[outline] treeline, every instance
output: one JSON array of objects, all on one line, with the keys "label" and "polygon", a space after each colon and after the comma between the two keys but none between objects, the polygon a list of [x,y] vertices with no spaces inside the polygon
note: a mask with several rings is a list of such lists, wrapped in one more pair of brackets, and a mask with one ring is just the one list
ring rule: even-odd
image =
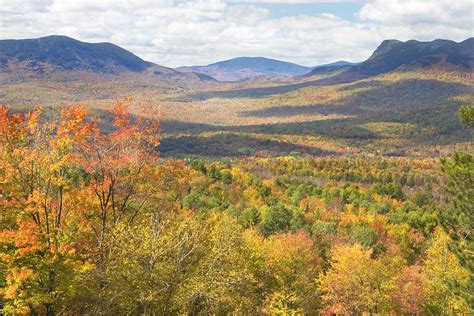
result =
[{"label": "treeline", "polygon": [[158,158],[160,127],[153,119],[131,118],[127,110],[128,100],[118,102],[112,110],[113,126],[109,133],[103,133],[80,106],[65,108],[54,119],[45,120],[40,108],[26,115],[9,113],[7,107],[0,108],[0,302],[3,314],[53,315],[58,314],[122,315],[229,314],[266,314],[275,315],[351,313],[466,314],[472,312],[472,273],[467,256],[472,249],[466,207],[472,207],[472,182],[466,172],[472,172],[473,160],[466,154],[443,161],[444,173],[434,160],[338,158],[292,158],[213,161],[204,159],[166,160]]}]

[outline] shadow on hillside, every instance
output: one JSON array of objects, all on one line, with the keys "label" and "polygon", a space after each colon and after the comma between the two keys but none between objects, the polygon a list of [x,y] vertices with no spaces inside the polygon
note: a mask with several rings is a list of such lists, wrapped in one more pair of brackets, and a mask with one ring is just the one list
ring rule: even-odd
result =
[{"label": "shadow on hillside", "polygon": [[[329,86],[339,84],[357,82],[345,87],[341,87],[342,90],[353,90],[363,88],[367,88],[371,89],[378,88],[383,88],[388,85],[384,82],[379,80],[356,82],[356,79],[352,79],[342,80],[338,77],[329,77],[316,80],[305,82],[284,85],[272,87],[249,88],[225,91],[219,91],[201,92],[190,94],[183,98],[181,97],[174,100],[177,101],[202,101],[214,98],[232,99],[239,98],[263,98],[269,96],[283,94],[296,90],[307,87]],[[428,89],[437,89],[438,86],[462,88],[460,87],[469,88],[469,86],[462,84],[445,82],[434,80],[409,79],[394,83],[396,85],[401,83],[400,87],[404,85],[404,83],[410,85],[425,82]]]},{"label": "shadow on hillside", "polygon": [[[338,82],[332,78],[325,78],[316,80],[304,82],[271,87],[248,88],[242,89],[219,91],[201,92],[190,94],[185,97],[186,101],[202,101],[214,98],[232,99],[239,98],[262,98],[273,95],[283,94],[306,87],[315,86],[327,86],[337,84],[343,82]],[[182,97],[177,98],[173,101],[183,101]]]},{"label": "shadow on hillside", "polygon": [[221,132],[244,133],[272,134],[277,135],[283,135],[322,136],[329,139],[373,139],[378,137],[375,134],[360,126],[366,122],[364,118],[353,117],[349,118],[341,118],[324,120],[301,122],[266,124],[244,125],[235,125],[231,126],[227,125],[216,126],[218,125],[186,123],[175,121],[162,121],[161,125],[165,134],[174,135],[184,134],[189,135],[195,135],[206,132]]},{"label": "shadow on hillside", "polygon": [[193,134],[205,132],[210,132],[221,131],[225,127],[210,124],[198,123],[194,123],[184,122],[172,120],[162,120],[160,124],[164,133],[171,134]]},{"label": "shadow on hillside", "polygon": [[[278,106],[239,113],[244,118],[279,117],[289,117],[308,114],[319,114],[323,115],[338,114],[351,116],[346,118],[301,122],[253,125],[221,126],[203,123],[199,124],[165,120],[161,122],[164,135],[160,150],[164,156],[201,155],[211,157],[234,157],[251,156],[265,151],[270,155],[286,155],[293,152],[317,156],[331,154],[317,148],[296,145],[285,141],[285,134],[301,137],[318,136],[329,141],[341,141],[353,146],[364,146],[382,138],[380,134],[368,129],[366,124],[391,122],[415,125],[411,132],[393,141],[407,141],[406,136],[414,146],[430,144],[442,145],[469,140],[470,135],[460,124],[456,113],[460,103],[452,98],[458,95],[472,93],[473,88],[465,85],[431,80],[410,79],[389,83],[381,81],[359,82],[343,88],[354,90],[353,94],[337,102],[304,106]],[[282,141],[264,140],[249,134],[282,135]],[[102,113],[102,120],[110,122],[110,116]],[[216,133],[212,135],[200,135],[205,132]]]},{"label": "shadow on hillside", "polygon": [[362,82],[342,88],[344,90],[350,90],[365,89],[354,93],[354,94],[339,101],[331,103],[300,106],[281,106],[269,107],[261,110],[247,111],[241,113],[241,117],[288,117],[307,114],[308,115],[320,114],[325,115],[335,114],[365,116],[370,115],[370,112],[376,112],[380,114],[386,112],[397,116],[405,110],[415,111],[427,106],[431,107],[433,104],[450,103],[449,99],[463,93],[473,92],[473,88],[462,84],[444,82],[433,80],[408,79],[388,84],[381,81]]},{"label": "shadow on hillside", "polygon": [[[385,118],[355,118],[305,122],[299,123],[287,123],[245,126],[216,126],[201,124],[181,124],[177,122],[163,122],[162,126],[165,133],[159,150],[164,157],[180,157],[194,155],[210,157],[242,157],[258,155],[263,152],[271,156],[287,155],[296,152],[305,155],[317,156],[332,155],[337,153],[325,151],[319,148],[298,145],[284,141],[287,135],[292,135],[300,137],[317,136],[328,141],[341,141],[356,147],[363,147],[381,139],[379,135],[365,128],[362,124],[389,121],[393,118],[389,115]],[[418,126],[428,127],[428,132],[419,133],[420,128],[413,134],[408,139],[413,146],[437,145],[441,146],[459,142],[472,140],[470,132],[460,125],[454,111],[438,118],[431,118],[429,125],[417,123],[420,119],[426,120],[428,108],[407,114],[407,118],[400,121],[411,121]],[[281,135],[282,141],[277,141],[260,139],[248,134],[260,134]],[[210,136],[200,135],[204,132],[212,132],[217,133]],[[386,146],[392,148],[391,141],[387,140]],[[176,133],[172,136],[166,133]],[[166,128],[173,125],[173,129]],[[394,144],[398,144],[396,139]]]},{"label": "shadow on hillside", "polygon": [[196,155],[210,157],[245,157],[259,155],[271,156],[286,155],[295,153],[316,156],[331,155],[335,153],[317,148],[270,140],[260,139],[251,136],[225,133],[219,133],[208,137],[198,136],[189,136],[167,137],[162,139],[159,149],[163,156],[183,156]]}]

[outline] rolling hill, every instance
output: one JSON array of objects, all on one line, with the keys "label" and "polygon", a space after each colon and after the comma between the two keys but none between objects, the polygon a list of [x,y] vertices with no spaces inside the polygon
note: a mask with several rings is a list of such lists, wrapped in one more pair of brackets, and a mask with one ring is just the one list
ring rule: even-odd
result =
[{"label": "rolling hill", "polygon": [[215,63],[205,66],[200,66],[180,67],[175,69],[181,72],[194,72],[208,75],[220,81],[237,81],[256,78],[262,76],[288,77],[289,76],[299,76],[311,71],[311,68],[288,62],[261,57],[240,57]]}]

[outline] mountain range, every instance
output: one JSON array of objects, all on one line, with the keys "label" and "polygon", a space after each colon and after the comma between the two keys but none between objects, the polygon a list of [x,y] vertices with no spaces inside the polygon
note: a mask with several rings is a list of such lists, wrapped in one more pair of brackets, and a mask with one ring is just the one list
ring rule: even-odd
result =
[{"label": "mountain range", "polygon": [[472,71],[474,67],[474,37],[459,43],[448,40],[435,40],[430,42],[385,40],[381,44],[368,59],[360,63],[351,63],[343,61],[312,67],[308,67],[288,62],[261,57],[239,57],[203,66],[180,67],[173,69],[149,62],[118,46],[110,43],[86,43],[64,36],[55,35],[36,39],[8,40],[0,40],[0,72],[14,73],[22,71],[28,71],[40,74],[57,71],[67,72],[79,71],[103,74],[140,73],[155,75],[172,75],[177,77],[191,73],[195,74],[194,79],[202,80],[237,81],[257,78],[261,76],[280,77],[300,77],[325,76],[336,82],[349,82],[389,72],[398,69],[424,68],[436,66],[463,71]]},{"label": "mountain range", "polygon": [[[136,102],[133,113],[139,116],[144,106],[152,105],[159,113],[164,135],[160,151],[165,155],[250,156],[266,150],[271,155],[286,155],[294,151],[311,155],[347,153],[357,154],[361,148],[374,154],[385,153],[392,155],[419,154],[437,156],[435,145],[447,146],[473,140],[460,124],[456,114],[460,105],[474,103],[474,37],[458,43],[442,39],[429,42],[387,40],[382,42],[367,60],[354,64],[342,61],[313,67],[307,67],[260,57],[241,57],[207,66],[176,70],[149,62],[115,45],[108,43],[86,43],[62,36],[50,36],[45,38],[26,40],[0,40],[0,104],[8,104],[18,111],[28,110],[38,104],[54,107],[66,104],[82,103],[99,117],[104,127],[110,123],[106,105],[131,95]],[[217,80],[243,80],[223,83]],[[211,67],[215,73],[203,71]]]}]

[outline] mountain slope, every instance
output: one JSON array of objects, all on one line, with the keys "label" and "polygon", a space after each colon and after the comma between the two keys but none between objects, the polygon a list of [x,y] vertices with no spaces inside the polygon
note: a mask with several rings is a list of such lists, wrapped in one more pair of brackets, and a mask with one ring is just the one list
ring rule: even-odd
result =
[{"label": "mountain slope", "polygon": [[456,67],[465,70],[472,70],[474,67],[474,38],[471,38],[459,43],[447,40],[436,40],[429,42],[419,42],[414,40],[403,42],[392,40],[387,40],[382,43],[368,60],[355,69],[362,74],[373,75],[390,71],[404,65],[408,67],[427,67],[439,64],[443,64],[447,66]]},{"label": "mountain slope", "polygon": [[330,76],[344,72],[348,70],[354,66],[348,65],[342,65],[340,66],[325,66],[317,67],[312,70],[308,73],[302,76],[303,77],[324,76]]},{"label": "mountain slope", "polygon": [[313,70],[318,68],[333,67],[351,66],[353,66],[358,64],[360,63],[355,63],[344,61],[339,61],[335,62],[326,64],[319,65],[312,68]]},{"label": "mountain slope", "polygon": [[172,69],[156,65],[150,62],[145,61],[132,53],[120,47],[110,43],[86,43],[64,36],[58,36],[54,35],[36,39],[12,40],[0,40],[0,71],[17,70],[30,70],[41,73],[45,71],[52,71],[56,70],[67,71],[87,71],[101,73],[142,72],[153,69],[154,72],[161,73],[175,73]]},{"label": "mountain slope", "polygon": [[403,42],[396,40],[385,40],[381,44],[367,60],[334,77],[333,80],[340,82],[348,82],[366,78],[389,72],[397,69],[402,70],[412,70],[437,66],[450,69],[467,72],[472,72],[474,69],[474,38],[470,38],[462,42],[458,43],[453,41],[440,39],[428,42],[421,42],[413,40]]},{"label": "mountain slope", "polygon": [[302,77],[323,76],[331,76],[345,71],[358,64],[359,63],[353,63],[345,61],[339,61],[331,63],[330,63],[317,66],[313,67],[311,71],[303,75]]},{"label": "mountain slope", "polygon": [[287,62],[261,57],[239,57],[232,59],[223,61],[204,66],[198,66],[182,67],[175,69],[181,72],[195,72],[205,74],[211,76],[220,81],[236,81],[255,78],[261,76],[272,76],[281,77],[302,75],[310,71],[311,68]]}]

